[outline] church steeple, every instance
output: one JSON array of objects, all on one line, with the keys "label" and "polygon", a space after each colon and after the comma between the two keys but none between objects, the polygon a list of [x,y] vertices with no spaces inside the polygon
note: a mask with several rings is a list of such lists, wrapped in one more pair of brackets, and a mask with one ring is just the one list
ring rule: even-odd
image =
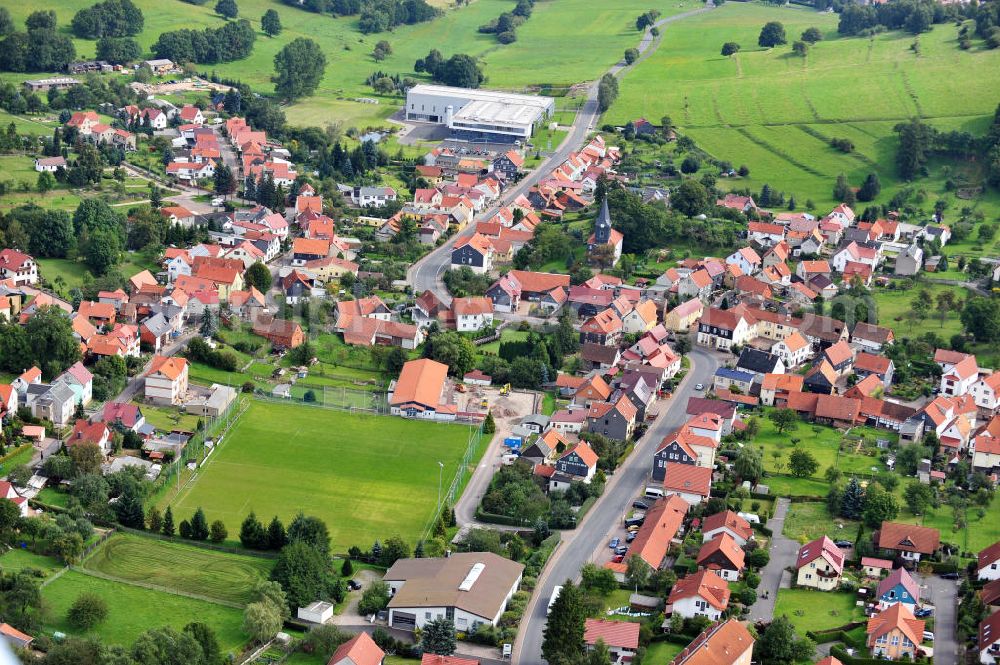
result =
[{"label": "church steeple", "polygon": [[612,228],[609,210],[606,197],[602,201],[600,210],[595,222],[594,239],[596,244],[607,244],[610,240],[610,235]]}]

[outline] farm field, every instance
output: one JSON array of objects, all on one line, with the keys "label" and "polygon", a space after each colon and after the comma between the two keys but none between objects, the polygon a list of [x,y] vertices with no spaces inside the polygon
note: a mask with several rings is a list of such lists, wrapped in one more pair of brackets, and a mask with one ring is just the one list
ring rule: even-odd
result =
[{"label": "farm field", "polygon": [[[897,143],[891,127],[916,115],[941,128],[982,132],[996,108],[1000,53],[977,47],[965,52],[957,48],[957,29],[951,24],[938,25],[919,37],[919,56],[909,49],[915,37],[895,31],[868,38],[840,38],[836,31],[838,16],[795,6],[779,8],[747,3],[727,3],[719,9],[666,26],[661,47],[621,80],[619,98],[604,120],[618,125],[642,116],[656,122],[666,114],[708,154],[750,167],[750,177],[733,182],[757,190],[764,182],[795,196],[800,206],[809,198],[821,209],[831,203],[833,179],[842,171],[856,187],[869,172],[877,171],[882,183],[881,203],[888,201],[898,185],[893,162]],[[769,19],[783,22],[790,45],[767,50],[756,47],[759,30]],[[813,46],[805,58],[791,55],[791,44],[805,28],[815,26],[824,33],[824,40]],[[833,137],[852,139],[857,149],[851,154],[838,153],[827,144]],[[931,177],[915,184],[930,191],[939,191],[944,179],[932,170]],[[718,54],[723,42],[737,41],[743,49],[731,59]],[[982,203],[996,210],[997,196],[990,193]],[[983,81],[980,77],[985,70],[993,80]]]},{"label": "farm field", "polygon": [[213,551],[178,542],[121,534],[112,537],[82,564],[83,568],[124,580],[149,584],[208,597],[223,601],[242,604],[248,601],[252,587],[259,581],[267,578],[274,564],[273,560],[257,557],[236,555]]},{"label": "farm field", "polygon": [[[140,633],[152,628],[168,625],[180,631],[188,622],[201,621],[214,628],[222,650],[235,650],[246,641],[242,629],[242,611],[235,608],[95,577],[76,571],[68,571],[43,589],[41,594],[49,612],[44,626],[47,634],[58,631],[71,635],[92,636],[107,644],[130,645]],[[109,611],[107,619],[90,630],[83,632],[72,627],[66,619],[67,610],[78,597],[85,592],[94,593],[106,600]]]},{"label": "farm field", "polygon": [[434,512],[438,489],[438,460],[444,464],[443,483],[446,490],[463,457],[471,429],[463,426],[408,421],[398,418],[361,415],[318,408],[258,401],[254,403],[199,474],[175,496],[172,492],[161,503],[172,505],[175,515],[189,515],[203,505],[209,520],[222,519],[234,539],[244,518],[252,510],[265,524],[275,513],[287,524],[299,510],[326,520],[335,552],[345,552],[351,545],[368,546],[374,541],[398,534],[413,544]]},{"label": "farm field", "polygon": [[[641,37],[634,24],[636,16],[652,7],[667,15],[702,6],[693,0],[629,0],[597,6],[587,0],[538,3],[530,19],[518,29],[518,42],[501,46],[492,35],[479,33],[476,28],[512,8],[507,0],[477,0],[459,8],[450,7],[442,17],[427,23],[399,26],[391,32],[363,36],[357,29],[358,17],[332,18],[265,0],[242,0],[239,4],[240,18],[248,18],[258,30],[260,18],[267,9],[275,9],[280,16],[284,31],[274,39],[259,33],[251,56],[244,60],[204,67],[224,77],[239,79],[267,92],[272,89],[273,57],[286,44],[299,36],[314,38],[324,49],[328,63],[325,77],[315,97],[289,109],[289,120],[320,126],[337,120],[353,126],[378,125],[400,105],[400,98],[376,96],[363,80],[376,70],[420,78],[413,71],[414,62],[436,46],[446,58],[457,52],[480,58],[488,79],[486,85],[503,89],[555,88],[557,92],[583,81],[595,79],[622,57],[623,50],[636,45]],[[197,6],[174,0],[136,0],[145,17],[145,29],[136,39],[147,50],[163,31],[181,28],[198,29],[220,26],[225,21],[212,10],[213,3]],[[76,10],[94,4],[89,0],[42,0],[26,5],[3,0],[19,27],[31,10],[56,10],[60,26],[68,26]],[[370,55],[375,44],[382,39],[390,40],[394,51],[384,62],[375,62]],[[74,39],[79,59],[94,57],[95,41]],[[352,101],[360,96],[380,99],[377,105]],[[586,43],[587,58],[580,57],[581,43]]]}]

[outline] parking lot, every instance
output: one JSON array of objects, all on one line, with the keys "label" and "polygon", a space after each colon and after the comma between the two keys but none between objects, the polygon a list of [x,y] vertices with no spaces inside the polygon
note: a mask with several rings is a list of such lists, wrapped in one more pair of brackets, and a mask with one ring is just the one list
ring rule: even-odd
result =
[{"label": "parking lot", "polygon": [[602,552],[598,556],[596,561],[597,565],[602,565],[609,561],[617,563],[621,563],[644,520],[646,511],[655,499],[648,498],[643,496],[637,496],[622,507],[621,517],[610,533]]}]

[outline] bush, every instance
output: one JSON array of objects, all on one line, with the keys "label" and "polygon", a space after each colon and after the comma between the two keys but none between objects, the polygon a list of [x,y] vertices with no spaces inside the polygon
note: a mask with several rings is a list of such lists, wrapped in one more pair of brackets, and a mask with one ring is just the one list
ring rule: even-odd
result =
[{"label": "bush", "polygon": [[85,592],[76,599],[67,612],[67,620],[74,627],[84,631],[89,630],[106,619],[108,614],[108,607],[105,600],[93,593]]},{"label": "bush", "polygon": [[381,581],[377,581],[370,584],[363,592],[358,605],[358,610],[359,614],[364,615],[374,614],[386,608],[390,599],[390,589],[387,583]]}]

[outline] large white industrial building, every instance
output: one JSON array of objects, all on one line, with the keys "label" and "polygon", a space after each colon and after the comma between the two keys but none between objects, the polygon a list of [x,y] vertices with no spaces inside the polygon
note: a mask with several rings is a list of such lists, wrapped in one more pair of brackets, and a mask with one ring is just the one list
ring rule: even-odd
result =
[{"label": "large white industrial building", "polygon": [[406,119],[446,125],[460,138],[479,139],[501,142],[527,139],[532,135],[536,126],[553,114],[555,106],[553,98],[494,91],[421,84],[408,89],[406,104]]}]

